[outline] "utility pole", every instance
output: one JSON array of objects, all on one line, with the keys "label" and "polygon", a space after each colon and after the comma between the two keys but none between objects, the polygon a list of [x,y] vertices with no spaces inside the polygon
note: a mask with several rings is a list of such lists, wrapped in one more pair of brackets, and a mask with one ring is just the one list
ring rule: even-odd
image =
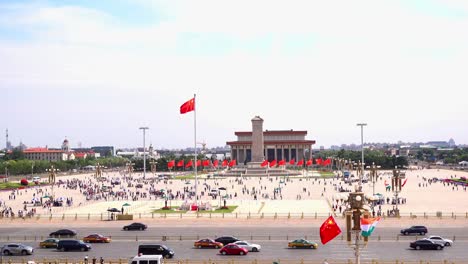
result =
[{"label": "utility pole", "polygon": [[143,164],[143,178],[146,179],[146,156],[145,139],[145,133],[147,129],[148,131],[149,127],[141,127],[138,129],[143,130],[143,151],[144,155]]}]

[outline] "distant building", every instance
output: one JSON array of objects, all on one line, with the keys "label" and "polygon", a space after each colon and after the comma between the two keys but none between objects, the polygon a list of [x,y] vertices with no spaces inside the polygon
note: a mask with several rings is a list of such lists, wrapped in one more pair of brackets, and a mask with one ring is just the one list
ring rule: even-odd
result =
[{"label": "distant building", "polygon": [[62,150],[54,150],[46,148],[28,148],[30,149],[25,149],[23,152],[26,158],[26,159],[33,160],[59,161],[67,160],[70,158],[69,157],[68,153],[67,153]]},{"label": "distant building", "polygon": [[104,157],[113,156],[115,155],[114,148],[113,146],[95,146],[90,148],[95,152],[100,154],[100,157]]}]

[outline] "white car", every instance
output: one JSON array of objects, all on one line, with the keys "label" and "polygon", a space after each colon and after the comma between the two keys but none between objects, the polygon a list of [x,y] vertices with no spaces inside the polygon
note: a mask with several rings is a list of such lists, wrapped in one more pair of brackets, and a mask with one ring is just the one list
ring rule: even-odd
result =
[{"label": "white car", "polygon": [[234,244],[238,245],[238,246],[246,249],[250,252],[259,252],[261,248],[261,246],[257,244],[252,244],[246,241],[236,241],[238,242],[234,242]]},{"label": "white car", "polygon": [[41,180],[41,178],[37,176],[35,176],[32,178],[33,182],[40,182]]},{"label": "white car", "polygon": [[434,243],[440,244],[444,246],[452,246],[453,242],[452,240],[446,239],[440,236],[430,236],[425,239],[435,242]]}]

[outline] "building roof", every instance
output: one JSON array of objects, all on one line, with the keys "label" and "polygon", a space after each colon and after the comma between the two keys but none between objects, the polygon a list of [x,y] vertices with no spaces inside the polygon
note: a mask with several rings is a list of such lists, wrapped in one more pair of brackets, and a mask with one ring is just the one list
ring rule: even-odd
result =
[{"label": "building roof", "polygon": [[75,152],[77,153],[74,153],[75,158],[85,158],[87,154],[88,153],[79,152]]},{"label": "building roof", "polygon": [[22,152],[26,154],[27,153],[64,153],[64,151],[60,150],[53,150],[46,148],[28,148],[30,149],[26,149]]},{"label": "building roof", "polygon": [[[285,144],[310,144],[312,145],[316,143],[315,140],[281,140],[279,141],[264,141],[264,145]],[[251,145],[252,143],[252,141],[230,141],[225,143],[228,145]]]},{"label": "building roof", "polygon": [[[264,136],[269,135],[307,135],[307,131],[303,130],[304,131],[285,130],[266,130],[263,132]],[[237,136],[251,136],[253,132],[249,131],[239,131],[234,133]]]}]

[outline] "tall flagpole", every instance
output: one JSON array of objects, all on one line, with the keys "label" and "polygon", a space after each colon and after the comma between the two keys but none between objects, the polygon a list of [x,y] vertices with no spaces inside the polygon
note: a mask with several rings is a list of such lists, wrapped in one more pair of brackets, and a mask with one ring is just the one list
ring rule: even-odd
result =
[{"label": "tall flagpole", "polygon": [[196,130],[197,132],[196,125],[196,107],[197,109],[196,103],[196,99],[195,101],[196,94],[194,94],[194,135],[194,143],[195,151],[194,149],[195,156],[194,161],[195,161],[194,165],[195,179],[195,202],[197,206],[197,212],[198,210],[198,193],[197,189],[198,185],[197,170],[197,149]]}]

